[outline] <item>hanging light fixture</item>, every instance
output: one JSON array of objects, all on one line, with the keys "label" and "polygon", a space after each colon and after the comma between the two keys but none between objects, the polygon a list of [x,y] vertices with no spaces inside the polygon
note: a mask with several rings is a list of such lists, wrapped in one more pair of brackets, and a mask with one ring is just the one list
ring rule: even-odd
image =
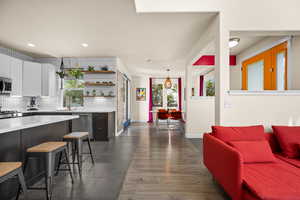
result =
[{"label": "hanging light fixture", "polygon": [[55,73],[60,77],[60,89],[63,89],[63,84],[64,80],[63,80],[66,75],[67,75],[64,70],[64,62],[62,57],[61,59],[60,70]]},{"label": "hanging light fixture", "polygon": [[171,89],[172,87],[172,82],[170,77],[169,74],[170,69],[167,69],[168,75],[168,76],[165,81],[164,84],[165,88],[167,89]]},{"label": "hanging light fixture", "polygon": [[234,37],[236,38],[230,38],[229,43],[229,48],[232,48],[238,45],[240,41],[240,38]]}]

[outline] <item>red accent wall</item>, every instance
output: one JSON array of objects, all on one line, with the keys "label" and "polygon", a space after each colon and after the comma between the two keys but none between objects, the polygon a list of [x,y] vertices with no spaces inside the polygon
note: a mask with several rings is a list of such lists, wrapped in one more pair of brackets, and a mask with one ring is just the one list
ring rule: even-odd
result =
[{"label": "red accent wall", "polygon": [[[202,65],[204,66],[208,66],[215,65],[215,56],[213,55],[205,55],[201,57],[192,65],[196,66],[200,66]],[[230,66],[235,66],[236,64],[236,56],[234,55],[230,55],[229,62],[230,60]]]}]

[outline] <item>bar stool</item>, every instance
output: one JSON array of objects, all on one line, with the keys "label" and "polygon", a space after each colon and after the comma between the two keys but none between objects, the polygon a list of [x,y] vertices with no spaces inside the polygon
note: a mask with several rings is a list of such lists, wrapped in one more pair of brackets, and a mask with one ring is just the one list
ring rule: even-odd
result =
[{"label": "bar stool", "polygon": [[[25,182],[23,173],[22,168],[22,163],[20,162],[0,162],[0,183],[1,183],[9,179],[13,178],[17,176],[19,180],[19,184],[21,185],[24,195],[24,196],[26,200],[27,192],[27,188]],[[20,189],[19,188],[17,196],[19,195],[20,191]]]},{"label": "bar stool", "polygon": [[[63,141],[65,141],[71,144],[72,146],[72,164],[79,164],[78,165],[78,166],[80,177],[82,173],[82,155],[85,154],[90,154],[92,162],[94,165],[94,160],[90,142],[89,133],[87,132],[73,132],[63,137]],[[84,141],[87,141],[89,150],[89,153],[83,153],[82,150],[82,145]],[[77,162],[75,163],[75,157],[77,157]],[[59,170],[59,166],[58,164],[58,168]]]},{"label": "bar stool", "polygon": [[66,161],[67,162],[63,164],[66,164],[69,168],[64,170],[68,170],[73,184],[73,179],[70,162],[69,161],[67,150],[67,143],[65,142],[46,142],[41,144],[40,144],[27,149],[26,159],[25,161],[24,168],[24,172],[26,169],[28,164],[28,160],[31,158],[40,158],[44,160],[45,168],[45,188],[36,188],[32,187],[27,189],[40,190],[46,190],[46,194],[47,200],[50,200],[52,195],[52,181],[54,172],[55,164],[55,157],[58,153],[60,154],[59,159],[59,163],[61,164],[62,155],[63,153]]}]

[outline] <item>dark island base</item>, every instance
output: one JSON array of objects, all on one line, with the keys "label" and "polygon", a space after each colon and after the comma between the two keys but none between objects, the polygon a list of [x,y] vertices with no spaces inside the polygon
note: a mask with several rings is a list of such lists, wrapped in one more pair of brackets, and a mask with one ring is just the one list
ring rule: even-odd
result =
[{"label": "dark island base", "polygon": [[[46,125],[28,129],[0,134],[0,162],[13,162],[20,161],[24,162],[26,154],[26,149],[33,146],[44,142],[53,141],[61,141],[63,136],[69,133],[71,125],[71,120],[62,122]],[[29,161],[27,169],[25,174],[26,184],[31,185],[40,180],[43,176],[44,168],[43,161],[38,159],[33,159]],[[0,200],[8,200],[14,197],[17,193],[18,183],[16,179],[12,179],[0,184]]]}]

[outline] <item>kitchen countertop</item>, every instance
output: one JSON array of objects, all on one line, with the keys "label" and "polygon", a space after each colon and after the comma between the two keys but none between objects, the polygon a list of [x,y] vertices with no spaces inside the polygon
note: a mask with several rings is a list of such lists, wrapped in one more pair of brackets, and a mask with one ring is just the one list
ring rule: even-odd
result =
[{"label": "kitchen countertop", "polygon": [[47,113],[47,112],[51,113],[55,112],[60,113],[106,113],[115,112],[115,110],[111,109],[80,109],[68,110],[64,109],[50,110],[40,109],[42,110],[36,110],[30,111],[24,110],[26,111],[20,111],[23,113]]},{"label": "kitchen countertop", "polygon": [[79,118],[79,116],[77,115],[57,115],[53,116],[43,115],[36,115],[34,116],[30,116],[14,118],[2,119],[0,121],[0,134],[6,133],[9,132],[16,131],[24,129],[31,128],[39,126],[61,122]]}]

